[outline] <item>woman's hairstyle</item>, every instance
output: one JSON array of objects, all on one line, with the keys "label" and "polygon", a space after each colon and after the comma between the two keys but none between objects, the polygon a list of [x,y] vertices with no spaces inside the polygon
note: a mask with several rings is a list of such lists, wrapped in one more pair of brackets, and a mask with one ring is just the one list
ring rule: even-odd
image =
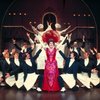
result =
[{"label": "woman's hairstyle", "polygon": [[53,42],[54,45],[55,43],[53,39],[49,39],[48,42],[48,46],[50,42]]}]

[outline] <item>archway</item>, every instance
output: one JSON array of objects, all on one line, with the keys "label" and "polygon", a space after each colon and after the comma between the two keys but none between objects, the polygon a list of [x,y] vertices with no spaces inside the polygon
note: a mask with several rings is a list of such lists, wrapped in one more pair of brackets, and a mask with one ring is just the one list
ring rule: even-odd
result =
[{"label": "archway", "polygon": [[51,27],[52,27],[53,30],[55,30],[55,25],[57,21],[57,18],[55,14],[51,12],[47,12],[49,13],[45,13],[43,16],[43,19],[44,31],[47,27],[47,22],[52,23]]}]

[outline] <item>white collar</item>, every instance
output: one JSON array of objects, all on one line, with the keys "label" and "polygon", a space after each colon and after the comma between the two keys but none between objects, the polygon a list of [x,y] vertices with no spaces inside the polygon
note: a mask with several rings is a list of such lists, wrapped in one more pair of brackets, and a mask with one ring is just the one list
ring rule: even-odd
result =
[{"label": "white collar", "polygon": [[19,59],[16,59],[15,57],[14,61],[17,66],[21,66],[20,65]]},{"label": "white collar", "polygon": [[10,58],[5,58],[6,62],[10,65]]},{"label": "white collar", "polygon": [[32,64],[31,59],[26,59],[25,61],[27,65],[31,66],[32,68]]},{"label": "white collar", "polygon": [[87,66],[89,62],[89,58],[85,58],[87,59],[84,59],[84,63],[86,67]]},{"label": "white collar", "polygon": [[97,59],[97,67],[100,63],[100,59]]},{"label": "white collar", "polygon": [[70,59],[69,66],[70,68],[73,63],[74,63],[75,59]]}]

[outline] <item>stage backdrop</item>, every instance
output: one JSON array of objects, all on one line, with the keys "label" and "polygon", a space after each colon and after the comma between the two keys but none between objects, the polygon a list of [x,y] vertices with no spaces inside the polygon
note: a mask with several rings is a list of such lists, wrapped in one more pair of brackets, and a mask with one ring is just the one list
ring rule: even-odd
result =
[{"label": "stage backdrop", "polygon": [[[44,30],[48,27],[47,26],[46,24],[48,20],[54,24],[59,23],[61,26],[62,27],[58,30],[62,30],[71,25],[71,28],[66,32],[62,35],[65,35],[67,32],[72,33],[72,40],[77,40],[81,41],[83,35],[85,35],[86,38],[87,48],[96,46],[97,47],[98,36],[97,35],[96,24],[95,19],[90,9],[89,8],[83,1],[79,0],[15,0],[9,6],[6,12],[2,22],[2,28],[1,45],[1,49],[8,48],[10,49],[14,47],[12,44],[12,38],[14,38],[18,41],[19,45],[24,41],[28,41],[28,39],[26,35],[26,31],[30,33],[32,38],[34,38],[34,34],[30,32],[32,32],[32,30],[29,24],[31,22],[36,28],[39,24],[43,24],[44,26],[43,30]],[[54,28],[53,25],[52,27]]]}]

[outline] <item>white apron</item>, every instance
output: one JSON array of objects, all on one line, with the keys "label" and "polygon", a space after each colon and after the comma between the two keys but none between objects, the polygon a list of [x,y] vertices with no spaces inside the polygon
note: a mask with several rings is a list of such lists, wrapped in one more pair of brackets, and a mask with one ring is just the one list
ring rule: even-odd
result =
[{"label": "white apron", "polygon": [[15,81],[15,76],[13,75],[9,77],[5,80],[7,84],[11,87],[15,84],[16,80]]},{"label": "white apron", "polygon": [[[57,49],[56,56],[56,57],[58,68],[63,68],[64,66],[64,60],[62,56],[60,54],[58,50]],[[65,45],[60,45],[62,46],[58,49],[61,50],[64,54]]]},{"label": "white apron", "polygon": [[22,87],[24,83],[24,73],[23,72],[19,74],[18,75],[18,79],[15,83],[15,85],[16,85],[18,89]]},{"label": "white apron", "polygon": [[60,75],[63,79],[65,83],[70,87],[68,88],[73,88],[76,84],[76,80],[74,78],[73,74],[63,74],[61,75]]},{"label": "white apron", "polygon": [[97,74],[98,73],[92,73],[91,75],[90,82],[95,86],[99,84],[100,82],[100,80]]},{"label": "white apron", "polygon": [[34,85],[38,77],[38,75],[34,73],[30,73],[32,74],[28,74],[26,79],[24,83],[24,85],[27,91],[29,91]]},{"label": "white apron", "polygon": [[77,74],[77,79],[85,86],[89,89],[90,89],[90,79],[88,75],[88,73],[87,73],[81,72],[83,73]]},{"label": "white apron", "polygon": [[37,63],[37,69],[44,69],[45,67],[46,54],[45,50],[42,50],[40,54],[39,55],[39,56],[36,61]]}]

